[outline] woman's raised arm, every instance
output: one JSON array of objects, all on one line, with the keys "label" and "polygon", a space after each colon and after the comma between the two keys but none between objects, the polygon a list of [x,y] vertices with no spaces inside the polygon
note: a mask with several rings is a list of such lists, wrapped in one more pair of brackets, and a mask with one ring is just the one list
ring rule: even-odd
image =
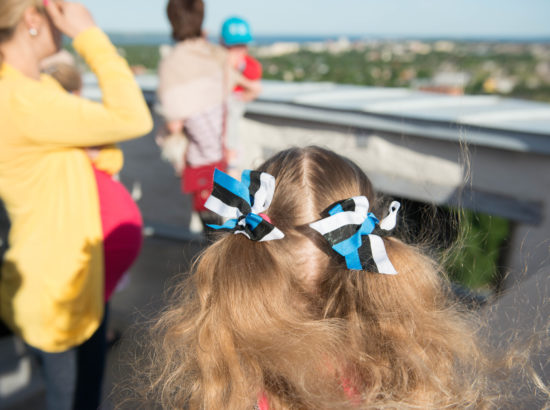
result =
[{"label": "woman's raised arm", "polygon": [[57,28],[70,36],[75,36],[73,43],[75,49],[86,61],[98,79],[103,99],[102,103],[93,102],[44,85],[38,82],[30,81],[13,95],[13,104],[15,120],[23,133],[36,142],[44,144],[75,146],[91,146],[107,144],[137,137],[148,133],[152,128],[152,118],[142,93],[126,61],[120,57],[108,38],[93,22],[91,16],[85,7],[76,3],[65,2],[55,3],[50,0],[47,5],[48,12]]}]

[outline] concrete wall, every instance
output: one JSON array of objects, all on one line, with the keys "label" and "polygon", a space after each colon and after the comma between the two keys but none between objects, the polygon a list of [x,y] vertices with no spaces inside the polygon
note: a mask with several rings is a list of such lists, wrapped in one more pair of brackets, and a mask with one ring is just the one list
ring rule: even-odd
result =
[{"label": "concrete wall", "polygon": [[388,133],[351,127],[347,127],[262,115],[248,114],[241,126],[241,142],[245,152],[243,163],[247,168],[256,166],[273,153],[291,146],[321,145],[355,160],[370,177],[377,190],[386,194],[399,196],[430,203],[459,206],[507,218],[514,222],[513,234],[505,258],[509,273],[505,286],[511,286],[514,281],[522,280],[549,262],[550,248],[550,220],[549,216],[550,198],[550,159],[548,155],[535,154],[474,145],[466,146],[459,141],[441,140],[409,135]]}]

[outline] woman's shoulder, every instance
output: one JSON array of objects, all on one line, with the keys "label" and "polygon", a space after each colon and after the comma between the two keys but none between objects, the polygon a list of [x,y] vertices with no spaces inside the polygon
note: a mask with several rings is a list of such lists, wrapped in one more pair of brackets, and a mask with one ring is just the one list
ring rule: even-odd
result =
[{"label": "woman's shoulder", "polygon": [[0,71],[0,86],[5,91],[12,89],[40,84],[40,81],[32,80],[26,76],[10,64],[4,62],[1,66]]},{"label": "woman's shoulder", "polygon": [[64,91],[61,86],[54,78],[47,74],[41,73],[39,80],[33,79],[26,76],[15,68],[5,62],[0,69],[0,86],[2,86],[6,89],[11,89],[15,90],[19,93],[23,93],[27,90],[36,93],[42,90],[47,91]]},{"label": "woman's shoulder", "polygon": [[20,72],[10,65],[4,64],[0,70],[0,94],[2,95],[1,104],[8,104],[4,108],[12,110],[28,105],[33,105],[33,102],[40,101],[59,92],[64,92],[61,86],[51,76],[44,74],[41,75],[39,80],[31,79]]}]

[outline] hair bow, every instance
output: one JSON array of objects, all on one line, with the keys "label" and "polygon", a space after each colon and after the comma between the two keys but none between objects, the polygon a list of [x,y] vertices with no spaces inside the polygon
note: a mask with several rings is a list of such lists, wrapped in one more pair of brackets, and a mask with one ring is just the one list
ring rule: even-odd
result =
[{"label": "hair bow", "polygon": [[[348,269],[375,271],[384,274],[398,274],[388,257],[382,238],[372,233],[378,224],[381,230],[392,230],[396,224],[397,213],[400,207],[400,203],[396,201],[392,202],[389,208],[389,214],[380,222],[372,213],[368,212],[369,202],[365,196],[359,196],[337,202],[330,208],[328,217],[315,222],[308,226],[320,233],[327,240],[334,250],[345,258]],[[368,241],[363,242],[362,236],[368,236]]]},{"label": "hair bow", "polygon": [[208,225],[214,229],[232,232],[236,234],[242,234],[254,241],[269,241],[283,238],[284,234],[270,222],[266,216],[261,213],[269,207],[274,193],[275,185],[275,179],[272,175],[256,171],[246,170],[242,172],[241,182],[215,168],[214,177],[214,184],[212,193],[205,204],[206,208],[225,218],[231,218],[222,225]]}]

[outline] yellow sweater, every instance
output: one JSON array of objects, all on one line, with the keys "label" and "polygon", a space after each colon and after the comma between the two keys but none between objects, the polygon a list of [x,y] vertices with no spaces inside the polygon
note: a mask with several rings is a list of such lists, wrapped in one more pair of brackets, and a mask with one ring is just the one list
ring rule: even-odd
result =
[{"label": "yellow sweater", "polygon": [[[91,28],[74,39],[74,46],[98,77],[103,96],[103,104],[89,101],[64,92],[52,77],[44,76],[38,81],[28,78],[5,62],[0,70],[0,197],[4,202],[12,224],[9,237],[9,249],[5,256],[0,279],[0,315],[7,324],[30,345],[49,352],[60,352],[82,343],[95,332],[102,320],[104,302],[103,295],[104,277],[102,235],[97,189],[89,159],[80,147],[105,145],[147,134],[153,128],[150,112],[128,66],[99,28]],[[112,160],[120,161],[120,156],[114,155]]]}]

